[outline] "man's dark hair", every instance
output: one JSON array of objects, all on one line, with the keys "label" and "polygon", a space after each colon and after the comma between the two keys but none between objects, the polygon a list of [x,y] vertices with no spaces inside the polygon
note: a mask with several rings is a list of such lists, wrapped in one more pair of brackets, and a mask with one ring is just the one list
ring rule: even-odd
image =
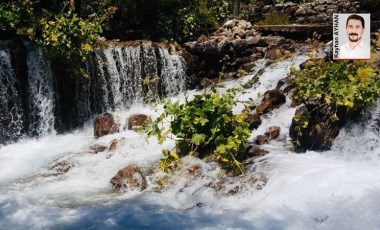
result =
[{"label": "man's dark hair", "polygon": [[358,15],[355,14],[351,15],[347,18],[346,24],[346,28],[348,24],[348,21],[352,19],[356,20],[360,20],[362,24],[362,27],[365,28],[365,23],[364,18]]}]

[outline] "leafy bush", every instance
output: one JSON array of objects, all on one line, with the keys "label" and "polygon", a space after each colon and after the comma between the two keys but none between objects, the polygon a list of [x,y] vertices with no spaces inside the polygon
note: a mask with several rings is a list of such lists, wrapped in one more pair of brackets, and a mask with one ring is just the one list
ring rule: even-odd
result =
[{"label": "leafy bush", "polygon": [[[233,89],[224,94],[220,95],[214,91],[211,93],[204,93],[200,95],[196,95],[193,100],[180,104],[166,99],[163,103],[164,111],[152,124],[148,132],[148,136],[157,136],[160,144],[173,133],[175,135],[176,147],[173,151],[163,150],[165,158],[161,159],[159,167],[165,171],[174,169],[178,163],[179,157],[187,155],[194,155],[202,158],[211,154],[215,156],[218,161],[237,174],[243,173],[244,169],[239,160],[242,159],[246,145],[246,141],[251,133],[248,123],[244,121],[246,113],[234,115],[231,109],[240,101],[234,100],[239,90]],[[165,120],[170,123],[169,127],[164,125]]]},{"label": "leafy bush", "polygon": [[87,61],[92,53],[94,45],[96,39],[102,31],[102,25],[100,20],[92,20],[80,18],[75,13],[73,7],[70,7],[68,11],[58,15],[46,12],[44,17],[39,20],[39,27],[41,30],[41,38],[35,38],[39,44],[43,46],[49,58],[55,60],[60,60],[68,67],[68,71],[77,75],[87,76],[86,72],[82,69],[81,65]]},{"label": "leafy bush", "polygon": [[308,61],[305,65],[305,69],[298,71],[292,71],[291,75],[295,78],[295,82],[297,86],[297,90],[293,93],[293,98],[295,102],[300,103],[310,99],[320,99],[325,103],[329,105],[344,106],[351,110],[359,110],[364,108],[364,107],[375,103],[380,94],[380,78],[378,73],[368,64],[362,61],[357,61],[351,62],[347,61],[331,62],[325,62],[323,59],[315,61]]},{"label": "leafy bush", "polygon": [[78,14],[74,6],[74,1],[68,1],[62,3],[61,1],[39,1],[19,0],[4,3],[0,3],[0,25],[4,29],[16,29],[18,34],[26,36],[41,45],[44,51],[51,60],[58,60],[60,64],[64,64],[66,70],[71,74],[88,76],[82,67],[91,56],[96,37],[102,32],[102,27],[105,21],[114,13],[116,9],[110,6],[109,0],[99,0],[96,4],[98,8],[94,11],[90,11],[86,8],[90,7],[95,10],[93,4],[87,3],[81,3],[87,12],[91,12],[91,14],[81,17]]}]

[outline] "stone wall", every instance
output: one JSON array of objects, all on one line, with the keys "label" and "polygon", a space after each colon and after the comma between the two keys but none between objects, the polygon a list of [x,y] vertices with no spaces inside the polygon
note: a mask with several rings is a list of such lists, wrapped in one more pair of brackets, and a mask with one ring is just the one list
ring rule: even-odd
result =
[{"label": "stone wall", "polygon": [[267,5],[257,8],[256,13],[264,15],[273,12],[279,13],[280,12],[284,13],[288,15],[291,22],[296,23],[332,23],[332,15],[335,13],[348,13],[367,12],[362,6],[363,1],[337,0],[317,0],[311,3],[299,4],[288,2],[283,4]]}]

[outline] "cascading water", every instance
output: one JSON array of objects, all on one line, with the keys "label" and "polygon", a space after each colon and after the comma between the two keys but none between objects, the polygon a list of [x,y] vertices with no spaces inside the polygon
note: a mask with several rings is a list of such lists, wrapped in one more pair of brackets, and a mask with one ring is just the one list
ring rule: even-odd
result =
[{"label": "cascading water", "polygon": [[30,120],[29,125],[29,129],[32,136],[43,136],[56,133],[54,128],[55,122],[54,110],[55,102],[53,84],[53,78],[50,66],[43,55],[42,50],[28,42],[24,42],[27,49],[27,59],[28,81],[29,110],[30,111],[29,118]]},{"label": "cascading water", "polygon": [[[160,96],[160,91],[164,96],[168,95],[173,96],[184,91],[187,82],[184,65],[178,55],[169,54],[168,49],[161,47],[154,47],[151,42],[145,42],[141,45],[137,46],[111,46],[97,50],[96,54],[98,74],[92,80],[97,82],[101,99],[104,105],[102,111],[117,110],[122,109],[136,103],[142,103],[146,99],[148,91],[152,94],[149,96],[157,100]],[[158,89],[157,77],[162,83],[162,90]],[[156,55],[158,49],[159,56]]]},{"label": "cascading water", "polygon": [[10,139],[18,138],[22,136],[22,131],[24,127],[23,120],[23,115],[24,111],[22,105],[21,97],[17,88],[18,82],[16,75],[12,66],[11,59],[10,50],[8,46],[8,42],[0,42],[0,145]]},{"label": "cascading water", "polygon": [[68,76],[53,76],[50,66],[44,57],[42,51],[29,41],[24,41],[18,48],[26,51],[21,54],[14,54],[19,59],[24,54],[24,62],[18,62],[18,66],[13,66],[12,59],[12,51],[7,42],[1,42],[0,47],[1,55],[0,63],[1,67],[0,74],[1,78],[0,87],[1,91],[0,96],[0,144],[10,140],[14,141],[23,136],[43,136],[56,133],[70,130],[81,126],[95,115],[104,112],[122,110],[134,104],[140,104],[146,101],[153,101],[163,96],[179,94],[186,88],[186,78],[184,66],[178,55],[169,54],[167,48],[156,45],[150,42],[138,42],[132,45],[117,44],[95,49],[95,62],[88,63],[87,69],[90,74],[90,78],[72,78]]},{"label": "cascading water", "polygon": [[183,92],[184,88],[185,87],[184,82],[186,82],[186,75],[184,71],[183,65],[181,61],[178,56],[174,55],[170,55],[168,50],[167,49],[159,48],[160,60],[162,60],[162,64],[161,77],[163,84],[163,90],[165,91],[165,95],[169,96],[170,97],[174,96],[177,92]]},{"label": "cascading water", "polygon": [[[311,152],[296,154],[292,152],[287,132],[296,108],[290,108],[290,101],[288,97],[286,104],[273,112],[263,116],[262,125],[251,135],[263,134],[269,125],[279,125],[282,131],[278,140],[273,140],[262,147],[271,152],[254,164],[248,167],[248,175],[243,178],[233,178],[223,177],[223,173],[218,167],[190,158],[185,159],[186,165],[198,164],[201,170],[200,176],[187,178],[186,170],[173,179],[174,183],[166,189],[156,192],[155,185],[161,174],[154,172],[155,165],[162,155],[161,149],[174,147],[173,141],[167,140],[162,147],[152,138],[149,145],[140,133],[128,130],[96,139],[92,137],[92,127],[86,127],[73,133],[56,136],[52,135],[36,140],[29,140],[4,146],[0,150],[0,216],[1,228],[10,229],[40,228],[63,229],[120,229],[125,228],[138,229],[144,228],[167,229],[220,229],[224,228],[259,229],[375,229],[380,226],[378,215],[380,211],[380,169],[379,144],[380,138],[376,130],[380,108],[380,103],[369,110],[367,118],[356,124],[351,124],[344,128],[336,140],[331,150],[323,153]],[[109,181],[119,169],[130,163],[135,163],[153,174],[148,175],[148,188],[143,192],[116,193],[110,188]],[[255,86],[240,98],[258,101],[266,90],[275,88],[278,80],[288,75],[291,64],[298,65],[308,58],[301,55],[292,60],[288,60],[267,66]],[[156,116],[149,106],[135,105],[125,109],[123,115],[127,116],[136,112]],[[110,149],[92,155],[90,146],[99,145],[109,146],[114,139],[121,140],[115,151]],[[254,186],[252,177],[262,175],[266,182],[264,186]],[[225,184],[227,193],[223,193],[223,188],[213,187],[221,178],[230,182]],[[240,82],[234,81],[223,84],[228,88],[242,84],[252,76],[248,76]],[[240,192],[234,195],[227,191],[236,191],[236,186]],[[175,99],[183,100],[185,95],[181,95]],[[256,71],[265,66],[258,64]]]}]

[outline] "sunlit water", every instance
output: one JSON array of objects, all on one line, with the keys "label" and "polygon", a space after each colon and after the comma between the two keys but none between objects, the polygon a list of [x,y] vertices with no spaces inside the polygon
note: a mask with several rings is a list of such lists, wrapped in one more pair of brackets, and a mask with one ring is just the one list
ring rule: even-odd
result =
[{"label": "sunlit water", "polygon": [[[366,117],[354,124],[348,124],[342,131],[334,143],[332,150],[323,153],[311,152],[296,154],[292,152],[292,146],[288,137],[288,132],[295,109],[289,108],[291,100],[287,99],[286,105],[263,117],[263,124],[252,133],[251,139],[265,131],[270,125],[279,125],[282,131],[280,137],[263,146],[269,153],[262,161],[247,167],[250,174],[260,173],[267,178],[267,183],[263,187],[247,186],[235,195],[223,195],[204,185],[213,181],[222,173],[219,168],[202,162],[203,176],[188,182],[182,177],[175,178],[175,183],[161,193],[155,192],[152,177],[148,181],[148,188],[142,192],[117,193],[112,190],[109,181],[121,168],[130,163],[135,163],[144,169],[154,167],[161,156],[161,149],[174,147],[173,141],[167,141],[162,145],[158,145],[155,139],[151,138],[148,145],[144,135],[129,130],[95,139],[93,133],[91,121],[84,128],[65,135],[52,135],[36,139],[26,139],[0,148],[0,229],[182,229],[223,229],[227,228],[240,229],[375,229],[380,228],[380,160],[379,137],[375,120],[378,116],[380,104],[369,109]],[[304,55],[293,59],[269,65],[256,86],[239,97],[259,101],[266,90],[275,88],[278,80],[286,76],[292,63],[296,65],[307,59]],[[145,113],[154,117],[158,114],[148,106],[136,104],[128,110],[119,111],[115,113],[124,127],[128,115],[136,113]],[[122,139],[119,147],[114,152],[106,151],[96,154],[90,154],[90,146],[97,144],[109,146],[112,139]],[[57,174],[52,168],[56,162],[68,161],[73,166],[67,173]],[[250,75],[238,81],[224,83],[226,88],[235,87],[248,80]],[[200,162],[190,158],[185,159],[185,163]],[[264,65],[258,65],[252,72],[258,71]],[[187,97],[198,92],[187,91]],[[184,100],[184,94],[174,99]],[[245,178],[239,178],[240,183],[244,183]],[[254,173],[252,167],[257,167]]]}]

